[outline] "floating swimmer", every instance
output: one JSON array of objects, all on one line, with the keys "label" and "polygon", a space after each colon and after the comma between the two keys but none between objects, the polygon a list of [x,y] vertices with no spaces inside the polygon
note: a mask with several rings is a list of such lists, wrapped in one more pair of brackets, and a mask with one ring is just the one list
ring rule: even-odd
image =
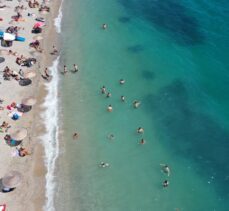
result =
[{"label": "floating swimmer", "polygon": [[144,133],[144,129],[141,127],[140,126],[137,130],[137,133],[141,134]]},{"label": "floating swimmer", "polygon": [[105,24],[102,24],[102,27],[104,30],[107,29],[107,24],[103,23]]},{"label": "floating swimmer", "polygon": [[147,142],[143,139],[141,139],[140,144],[145,144]]},{"label": "floating swimmer", "polygon": [[136,100],[133,102],[133,107],[136,108],[138,108],[140,106],[141,102]]},{"label": "floating swimmer", "polygon": [[111,97],[111,93],[108,92],[106,96],[108,98],[110,98]]},{"label": "floating swimmer", "polygon": [[103,168],[111,166],[109,164],[109,163],[102,162],[98,165]]},{"label": "floating swimmer", "polygon": [[113,110],[112,106],[110,104],[107,108],[108,113],[109,112],[112,112]]},{"label": "floating swimmer", "polygon": [[106,137],[110,140],[114,140],[115,137],[114,134],[110,134]]},{"label": "floating swimmer", "polygon": [[77,139],[79,136],[79,135],[76,131],[73,135],[73,139]]},{"label": "floating swimmer", "polygon": [[163,182],[163,186],[164,188],[169,186],[169,182],[170,181],[166,180]]},{"label": "floating swimmer", "polygon": [[104,94],[106,93],[106,89],[104,85],[101,89],[101,93]]},{"label": "floating swimmer", "polygon": [[124,79],[120,79],[119,82],[121,85],[125,83],[125,80]]},{"label": "floating swimmer", "polygon": [[162,167],[163,172],[166,174],[167,174],[168,177],[170,174],[170,170],[168,165],[164,164],[160,164]]}]

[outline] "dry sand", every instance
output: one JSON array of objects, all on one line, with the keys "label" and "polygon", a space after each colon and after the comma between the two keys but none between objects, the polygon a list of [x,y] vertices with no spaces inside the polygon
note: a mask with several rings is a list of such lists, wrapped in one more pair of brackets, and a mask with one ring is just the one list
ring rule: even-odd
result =
[{"label": "dry sand", "polygon": [[[53,22],[53,18],[56,17],[60,1],[51,2],[47,4],[51,9],[50,13],[46,15],[39,14],[38,9],[30,9],[26,1],[22,1],[20,4],[25,6],[27,9],[22,12],[23,17],[26,21],[9,23],[12,19],[10,17],[16,14],[14,8],[19,4],[18,1],[5,1],[4,3],[7,7],[2,10],[0,8],[0,18],[4,18],[0,23],[0,30],[4,30],[9,26],[18,26],[22,28],[18,34],[21,36],[26,38],[26,42],[18,42],[14,41],[11,48],[0,47],[0,57],[5,57],[5,62],[0,63],[0,98],[5,100],[0,106],[4,106],[4,110],[0,111],[0,125],[4,121],[10,123],[12,129],[16,127],[23,127],[28,129],[28,135],[23,142],[23,146],[33,153],[31,155],[23,157],[13,156],[16,147],[11,147],[6,144],[3,137],[8,133],[0,133],[0,152],[1,156],[0,165],[0,178],[2,178],[5,174],[11,170],[16,170],[22,173],[24,177],[22,184],[13,191],[8,193],[4,193],[0,192],[0,204],[6,204],[7,208],[7,211],[32,211],[34,210],[41,211],[45,202],[45,178],[44,153],[42,144],[39,137],[44,131],[44,126],[39,114],[42,112],[41,105],[45,96],[44,83],[40,73],[43,73],[44,67],[49,66],[55,57],[50,54],[52,44],[58,40],[53,37],[55,34]],[[22,99],[30,96],[37,97],[38,102],[32,109],[30,112],[24,114],[19,120],[15,121],[6,115],[9,111],[5,107],[13,102],[20,103]],[[35,35],[31,33],[32,28],[35,22],[35,17],[30,17],[26,15],[29,13],[34,13],[36,17],[45,17],[46,21],[46,25],[41,36],[44,38],[41,42],[44,50],[42,54],[37,53],[33,54],[34,50],[28,46]],[[2,72],[6,65],[9,68],[18,72],[19,69],[35,71],[37,75],[36,77],[32,79],[32,85],[21,87],[16,80],[12,79],[8,81],[3,80]],[[16,57],[11,55],[6,55],[9,49],[21,55],[22,54],[26,57],[34,57],[35,54],[38,61],[32,68],[22,67],[16,64]],[[43,2],[41,0],[37,2]],[[52,37],[49,36],[51,33]]]}]

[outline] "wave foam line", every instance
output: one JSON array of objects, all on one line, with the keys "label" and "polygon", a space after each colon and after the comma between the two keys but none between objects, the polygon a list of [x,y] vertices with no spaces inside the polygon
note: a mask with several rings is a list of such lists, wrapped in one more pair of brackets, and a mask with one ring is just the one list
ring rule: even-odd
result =
[{"label": "wave foam line", "polygon": [[59,154],[59,129],[58,122],[59,124],[58,105],[58,90],[59,78],[58,74],[59,56],[49,68],[52,74],[52,80],[46,84],[46,89],[48,92],[45,98],[45,103],[44,101],[43,107],[45,108],[45,112],[43,114],[43,121],[45,122],[46,132],[42,138],[43,143],[45,152],[45,163],[47,171],[46,176],[46,202],[44,208],[45,211],[55,211],[54,204],[54,198],[56,185],[55,178],[55,168],[56,160]]},{"label": "wave foam line", "polygon": [[64,0],[62,0],[61,4],[59,8],[58,16],[54,19],[54,24],[56,28],[57,33],[59,33],[60,35],[61,31],[61,24],[63,15],[62,11],[62,7],[63,3]]}]

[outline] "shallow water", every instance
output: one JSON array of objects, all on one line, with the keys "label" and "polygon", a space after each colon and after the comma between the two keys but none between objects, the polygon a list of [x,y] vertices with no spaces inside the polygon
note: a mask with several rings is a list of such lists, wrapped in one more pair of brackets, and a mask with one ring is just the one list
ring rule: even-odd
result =
[{"label": "shallow water", "polygon": [[[63,7],[62,45],[61,68],[65,63],[70,70],[75,62],[80,70],[77,74],[69,73],[63,77],[59,91],[62,103],[61,126],[61,152],[57,167],[58,171],[57,179],[56,210],[145,210],[196,210],[228,210],[228,186],[229,170],[228,165],[229,115],[228,111],[229,101],[227,95],[229,88],[228,59],[228,1],[221,2],[198,0],[181,1],[171,0],[160,1],[148,0],[112,0],[108,1],[77,0],[65,0]],[[167,163],[172,170],[169,178],[160,170],[160,163]],[[100,93],[100,89],[104,84],[112,95],[109,99]],[[110,163],[110,168],[101,169],[97,165],[102,161]],[[134,109],[131,104],[136,99],[141,101],[140,109]],[[144,136],[137,134],[136,129],[141,126],[145,128]],[[78,140],[72,140],[72,133],[77,130],[80,135]],[[162,188],[162,183],[167,178],[170,183],[169,188]],[[110,113],[105,110],[110,103],[114,112]],[[103,22],[108,24],[108,30],[100,29]],[[121,77],[127,81],[123,86],[118,83]],[[120,95],[127,97],[125,104],[120,101]],[[142,137],[147,141],[145,145],[138,144]],[[114,141],[107,138],[108,134],[114,134]]]}]

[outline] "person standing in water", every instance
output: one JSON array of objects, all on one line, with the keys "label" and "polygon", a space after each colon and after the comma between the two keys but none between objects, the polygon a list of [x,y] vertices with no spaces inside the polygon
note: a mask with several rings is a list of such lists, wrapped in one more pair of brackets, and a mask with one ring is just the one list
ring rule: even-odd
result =
[{"label": "person standing in water", "polygon": [[143,139],[141,139],[140,144],[142,144],[142,145],[146,143],[147,142]]},{"label": "person standing in water", "polygon": [[112,106],[110,104],[107,108],[108,113],[109,112],[112,112],[113,110]]},{"label": "person standing in water", "polygon": [[169,186],[169,181],[167,180],[166,179],[163,183],[163,187],[165,188]]},{"label": "person standing in water", "polygon": [[78,67],[75,63],[73,66],[73,73],[75,73],[79,71]]},{"label": "person standing in water", "polygon": [[78,139],[79,135],[76,131],[73,135],[73,139]]},{"label": "person standing in water", "polygon": [[140,106],[141,102],[136,100],[133,102],[133,107],[136,108],[138,108]]},{"label": "person standing in water", "polygon": [[141,127],[140,126],[137,130],[137,133],[141,134],[144,133],[144,129]]},{"label": "person standing in water", "polygon": [[111,97],[111,93],[108,92],[106,96],[108,98],[110,98]]},{"label": "person standing in water", "polygon": [[106,93],[106,89],[104,85],[101,89],[101,93],[104,94]]},{"label": "person standing in water", "polygon": [[121,101],[124,102],[125,102],[125,97],[123,96],[121,96]]},{"label": "person standing in water", "polygon": [[103,23],[105,24],[102,24],[102,29],[105,29],[103,30],[107,29],[107,24]]},{"label": "person standing in water", "polygon": [[122,86],[125,82],[125,80],[124,79],[120,79],[119,82]]},{"label": "person standing in water", "polygon": [[166,176],[170,176],[170,169],[168,165],[166,164],[160,164],[162,168],[162,171],[166,174],[168,175]]},{"label": "person standing in water", "polygon": [[64,72],[62,73],[66,74],[68,71],[66,65],[64,65]]}]

